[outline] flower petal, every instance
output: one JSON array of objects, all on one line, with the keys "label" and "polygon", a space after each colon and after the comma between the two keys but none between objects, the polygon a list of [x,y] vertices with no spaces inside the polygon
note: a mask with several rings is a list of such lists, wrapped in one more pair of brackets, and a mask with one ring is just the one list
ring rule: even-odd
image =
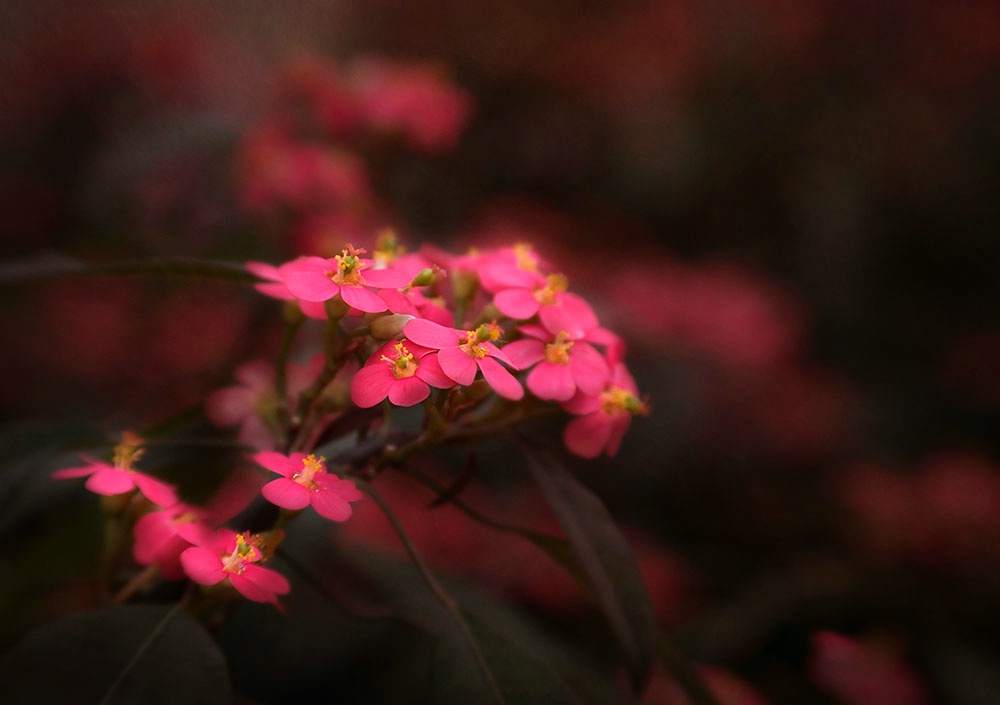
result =
[{"label": "flower petal", "polygon": [[455,386],[455,382],[445,374],[440,365],[437,353],[420,357],[415,376],[420,379],[437,388],[448,389]]},{"label": "flower petal", "polygon": [[584,393],[591,395],[597,395],[604,389],[609,377],[609,368],[602,355],[594,348],[586,343],[576,342],[570,352],[569,369],[576,384]]},{"label": "flower petal", "polygon": [[185,573],[195,582],[204,585],[214,585],[225,579],[227,573],[222,567],[222,562],[218,554],[208,549],[200,547],[191,547],[181,553],[180,560]]},{"label": "flower petal", "polygon": [[596,458],[608,445],[611,435],[611,426],[608,414],[598,411],[593,413],[573,419],[564,430],[564,441],[566,446],[572,453],[585,458]]},{"label": "flower petal", "polygon": [[504,314],[513,318],[523,320],[529,319],[539,311],[539,303],[529,289],[518,288],[505,290],[496,294],[494,298],[494,305]]},{"label": "flower petal", "polygon": [[252,454],[251,459],[255,462],[269,470],[287,478],[296,472],[300,466],[301,460],[297,466],[290,457],[274,451],[264,451]]},{"label": "flower petal", "polygon": [[476,362],[467,354],[457,347],[445,347],[438,352],[438,361],[444,373],[457,383],[466,386],[472,383],[476,377],[477,367]]},{"label": "flower petal", "polygon": [[340,522],[347,520],[352,515],[352,510],[350,504],[335,492],[329,490],[322,489],[310,493],[311,504],[317,513],[330,520]]},{"label": "flower petal", "polygon": [[513,367],[519,370],[524,370],[544,359],[544,352],[545,346],[541,341],[532,339],[524,339],[512,342],[504,346],[503,350]]},{"label": "flower petal", "polygon": [[354,308],[367,312],[376,313],[386,311],[388,307],[387,303],[368,287],[361,286],[344,285],[340,287],[340,294],[345,303]]},{"label": "flower petal", "polygon": [[526,380],[527,387],[538,398],[544,400],[567,401],[573,397],[576,391],[576,386],[571,372],[566,365],[556,364],[546,361],[542,361],[529,374]]},{"label": "flower petal", "polygon": [[285,576],[275,570],[256,565],[247,565],[242,575],[255,585],[271,593],[280,595],[287,594],[291,589],[291,585]]},{"label": "flower petal", "polygon": [[499,395],[511,400],[519,400],[524,396],[524,390],[520,383],[508,370],[495,360],[490,357],[484,357],[478,361],[479,368],[482,370],[484,378]]},{"label": "flower petal", "polygon": [[174,486],[156,478],[137,472],[132,472],[132,479],[134,483],[145,497],[154,503],[162,507],[168,507],[172,506],[178,502],[178,498]]},{"label": "flower petal", "polygon": [[378,404],[387,397],[391,388],[396,380],[390,367],[383,360],[374,364],[363,367],[353,376],[351,383],[351,398],[358,407],[369,408]]},{"label": "flower petal", "polygon": [[252,565],[245,566],[243,574],[229,573],[228,576],[233,587],[245,597],[251,601],[267,603],[276,603],[277,597],[273,592],[269,591],[253,582],[245,573],[256,566]]},{"label": "flower petal", "polygon": [[429,320],[419,318],[408,322],[404,328],[404,333],[407,338],[420,345],[435,349],[440,349],[450,347],[457,347],[459,340],[459,334],[454,328],[449,328]]},{"label": "flower petal", "polygon": [[136,486],[129,472],[108,466],[101,466],[90,476],[85,485],[89,490],[97,494],[111,496],[131,491]]},{"label": "flower petal", "polygon": [[303,486],[287,478],[278,478],[268,483],[261,488],[261,494],[269,501],[277,506],[287,509],[294,510],[303,509],[309,505],[309,491]]},{"label": "flower petal", "polygon": [[391,403],[397,406],[404,407],[412,406],[421,402],[429,396],[430,392],[428,384],[419,378],[417,376],[395,380],[388,392],[388,397]]},{"label": "flower petal", "polygon": [[325,473],[316,475],[315,481],[319,486],[325,490],[335,494],[345,501],[360,501],[364,496],[352,481],[343,479],[332,473]]},{"label": "flower petal", "polygon": [[113,467],[106,464],[103,463],[95,465],[88,465],[58,470],[52,473],[52,477],[56,479],[70,479],[88,476],[93,474],[102,467]]},{"label": "flower petal", "polygon": [[332,265],[322,258],[316,257],[305,257],[282,266],[281,270],[287,289],[295,298],[311,302],[321,302],[330,299],[339,292],[340,287],[327,276],[326,271],[336,271],[336,262]]},{"label": "flower petal", "polygon": [[362,278],[365,284],[377,288],[396,289],[407,286],[411,282],[412,277],[404,272],[389,267],[384,269],[371,269],[367,268],[362,271]]}]

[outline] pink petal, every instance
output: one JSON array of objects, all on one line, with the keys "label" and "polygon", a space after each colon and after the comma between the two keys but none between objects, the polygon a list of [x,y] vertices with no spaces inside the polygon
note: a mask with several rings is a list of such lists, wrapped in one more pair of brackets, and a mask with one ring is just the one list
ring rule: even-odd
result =
[{"label": "pink petal", "polygon": [[609,439],[605,451],[606,455],[613,456],[617,453],[623,439],[626,434],[632,419],[632,415],[627,413],[620,413],[611,417]]},{"label": "pink petal", "polygon": [[404,326],[404,333],[406,337],[416,343],[430,348],[439,349],[451,347],[457,347],[459,340],[459,334],[454,329],[446,327],[425,319],[414,319]]},{"label": "pink petal", "polygon": [[564,443],[572,453],[585,458],[594,458],[600,455],[607,445],[611,436],[611,426],[609,417],[601,411],[573,419],[567,426],[564,432]]},{"label": "pink petal", "polygon": [[259,394],[253,390],[242,387],[227,387],[214,392],[205,400],[205,413],[212,423],[221,426],[231,426],[239,423],[249,416],[254,415],[254,406]]},{"label": "pink petal", "polygon": [[[155,511],[142,516],[135,524],[133,530],[134,541],[133,546],[133,555],[137,562],[147,565],[156,561],[158,555],[163,553],[170,544],[178,539],[173,522],[168,511]],[[187,542],[181,540],[181,544],[188,548]]]},{"label": "pink petal", "polygon": [[479,368],[482,370],[484,378],[499,395],[511,400],[518,400],[523,397],[524,391],[519,381],[505,368],[501,364],[489,357],[484,357],[478,361]]},{"label": "pink petal", "polygon": [[386,302],[373,291],[363,286],[349,286],[345,285],[340,287],[340,294],[345,303],[352,307],[362,311],[375,313],[379,312],[386,311],[388,307]]},{"label": "pink petal", "polygon": [[415,376],[424,381],[430,385],[438,388],[447,389],[455,386],[455,382],[445,374],[440,365],[437,354],[431,354],[420,358]]},{"label": "pink petal", "polygon": [[569,369],[577,386],[585,393],[591,395],[597,395],[605,388],[610,373],[606,362],[601,354],[593,347],[585,343],[577,342],[570,351]]},{"label": "pink petal", "polygon": [[503,350],[506,355],[515,369],[522,370],[526,369],[544,359],[544,352],[545,346],[540,340],[525,339],[508,343]]},{"label": "pink petal", "polygon": [[136,486],[129,472],[108,466],[98,467],[84,485],[91,491],[98,494],[111,496],[131,491]]},{"label": "pink petal", "polygon": [[351,398],[358,407],[367,408],[375,406],[387,397],[391,388],[396,380],[390,366],[382,360],[374,364],[364,367],[355,374],[351,382]]},{"label": "pink petal", "polygon": [[439,363],[444,373],[457,383],[465,386],[469,385],[474,381],[477,371],[476,362],[467,354],[457,347],[447,347],[440,350],[437,355]]},{"label": "pink petal", "polygon": [[289,593],[291,588],[290,584],[286,577],[277,571],[256,565],[247,565],[242,575],[249,581],[255,585],[273,594],[277,594],[281,595]]},{"label": "pink petal", "polygon": [[254,285],[254,289],[267,296],[280,300],[294,300],[295,297],[291,294],[285,284],[283,282],[279,283],[259,283]]},{"label": "pink petal", "polygon": [[261,488],[261,494],[270,502],[280,507],[292,510],[299,510],[308,506],[310,502],[308,490],[303,486],[287,478],[278,478],[268,483]]},{"label": "pink petal", "polygon": [[601,404],[599,394],[591,395],[578,390],[578,393],[571,399],[562,404],[563,409],[572,414],[577,415],[584,415],[594,413],[600,408]]},{"label": "pink petal", "polygon": [[222,567],[222,562],[218,554],[208,549],[200,547],[191,547],[182,552],[180,559],[184,571],[193,581],[203,585],[214,585],[225,579],[227,573]]},{"label": "pink petal", "polygon": [[253,454],[250,459],[269,470],[287,478],[296,472],[301,465],[301,458],[297,464],[290,457],[274,451],[264,451]]},{"label": "pink petal", "polygon": [[132,475],[132,479],[143,495],[155,504],[164,507],[170,507],[178,502],[175,488],[170,484],[153,477],[135,471]]},{"label": "pink petal", "polygon": [[528,375],[526,383],[530,391],[538,398],[544,400],[567,401],[575,395],[576,387],[572,374],[567,366],[544,361],[536,366]]},{"label": "pink petal", "polygon": [[332,473],[327,473],[323,474],[318,474],[315,478],[315,483],[325,490],[338,496],[345,501],[359,501],[364,497],[363,493],[358,489],[352,481],[343,479]]},{"label": "pink petal", "polygon": [[404,407],[412,406],[421,402],[429,396],[430,390],[427,383],[415,376],[413,377],[395,380],[388,392],[388,397],[391,403],[397,406]]},{"label": "pink petal", "polygon": [[280,271],[288,290],[294,297],[305,301],[320,302],[331,298],[337,294],[340,287],[327,276],[327,271],[336,271],[336,262],[317,257],[305,257],[282,266]]},{"label": "pink petal", "polygon": [[499,348],[492,343],[488,342],[481,343],[489,352],[490,356],[497,359],[511,367],[517,368],[516,367],[507,355],[505,351]]},{"label": "pink petal", "polygon": [[560,295],[558,304],[550,306],[542,306],[539,311],[539,318],[543,325],[555,336],[564,330],[571,340],[582,339],[588,330],[597,326],[598,322],[597,318],[589,304],[577,295],[566,292]]},{"label": "pink petal", "polygon": [[311,503],[316,512],[320,515],[330,520],[340,522],[347,520],[352,515],[352,510],[350,504],[334,492],[321,489],[310,494]]},{"label": "pink petal", "polygon": [[394,313],[411,315],[415,316],[419,315],[417,307],[408,295],[395,289],[387,289],[378,290],[378,296],[384,300],[389,310]]},{"label": "pink petal", "polygon": [[243,574],[233,573],[228,574],[231,583],[236,590],[249,600],[257,602],[272,603],[276,602],[277,598],[275,594],[258,585],[247,576],[247,572],[258,566],[246,565]]},{"label": "pink petal", "polygon": [[413,278],[404,272],[389,267],[384,269],[364,269],[361,274],[365,284],[371,286],[378,288],[396,289],[407,286]]},{"label": "pink petal", "polygon": [[516,319],[525,320],[535,315],[539,310],[539,303],[531,291],[520,288],[516,289],[508,289],[495,294],[494,303],[499,310],[506,315]]}]

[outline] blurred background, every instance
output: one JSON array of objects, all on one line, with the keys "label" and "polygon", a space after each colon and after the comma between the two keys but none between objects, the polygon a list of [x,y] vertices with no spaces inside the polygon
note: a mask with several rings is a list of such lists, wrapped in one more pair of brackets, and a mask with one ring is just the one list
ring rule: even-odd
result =
[{"label": "blurred background", "polygon": [[[373,247],[375,230],[392,226],[411,250],[426,242],[454,248],[526,240],[559,266],[629,346],[627,360],[654,411],[635,421],[617,457],[574,466],[633,535],[662,623],[691,657],[755,691],[740,703],[993,703],[1000,692],[1000,418],[1000,239],[1000,5],[989,0],[854,2],[815,0],[510,1],[62,2],[7,2],[0,11],[0,225],[3,247],[0,437],[10,461],[3,475],[3,648],[27,628],[87,601],[58,583],[86,574],[86,564],[38,559],[67,525],[46,512],[81,496],[49,496],[37,469],[46,450],[156,422],[230,382],[235,366],[276,350],[276,308],[244,286],[167,278],[21,276],[64,255],[92,262],[167,256],[281,262],[299,254],[333,254],[347,241]],[[545,604],[544,587],[504,586],[508,597]],[[682,702],[665,684],[648,702]]]}]

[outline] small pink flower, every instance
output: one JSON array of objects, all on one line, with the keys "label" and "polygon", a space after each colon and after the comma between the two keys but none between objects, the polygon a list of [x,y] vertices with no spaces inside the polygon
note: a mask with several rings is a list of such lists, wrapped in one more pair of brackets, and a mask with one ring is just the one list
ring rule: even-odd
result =
[{"label": "small pink flower", "polygon": [[362,311],[376,313],[387,310],[387,303],[375,293],[376,288],[399,288],[407,285],[411,281],[406,274],[392,269],[372,269],[372,260],[359,257],[365,250],[358,250],[349,244],[342,254],[329,259],[317,257],[304,257],[285,264],[279,270],[290,293],[298,299],[309,302],[322,302],[339,295],[346,304]]},{"label": "small pink flower", "polygon": [[176,504],[178,500],[174,487],[167,483],[133,469],[132,465],[143,453],[141,446],[142,440],[133,434],[127,433],[123,435],[123,441],[115,447],[113,465],[82,455],[89,465],[55,471],[51,477],[58,479],[88,477],[85,487],[94,493],[107,496],[122,494],[137,489],[148,499],[159,506],[166,507]]},{"label": "small pink flower", "polygon": [[528,320],[537,314],[542,325],[554,335],[564,331],[571,340],[583,338],[587,331],[598,326],[598,319],[590,305],[582,298],[567,291],[568,283],[566,277],[561,274],[550,274],[544,279],[529,287],[518,287],[505,289],[494,295],[494,304],[503,314],[519,320]]},{"label": "small pink flower", "polygon": [[248,271],[267,281],[253,285],[255,289],[265,295],[283,301],[297,301],[303,314],[310,318],[324,320],[327,316],[323,303],[298,300],[289,292],[279,268],[267,263],[254,261],[247,261],[244,266]]},{"label": "small pink flower", "polygon": [[265,560],[262,537],[246,533],[238,534],[230,530],[221,529],[207,543],[187,549],[181,553],[180,561],[184,571],[193,581],[202,585],[214,585],[228,579],[234,588],[250,600],[278,605],[278,595],[287,594],[291,589],[287,579],[277,572],[255,564]]},{"label": "small pink flower", "polygon": [[371,356],[364,367],[355,374],[351,384],[351,395],[355,404],[363,408],[373,407],[386,398],[396,406],[412,406],[421,402],[429,396],[431,386],[445,389],[454,386],[454,382],[442,370],[434,351],[411,343],[391,341],[384,345]]},{"label": "small pink flower", "polygon": [[503,332],[494,324],[485,324],[474,330],[464,331],[446,327],[425,319],[413,319],[404,328],[405,335],[415,343],[438,350],[437,358],[444,374],[462,386],[472,385],[478,369],[492,388],[500,395],[508,399],[517,400],[523,397],[523,389],[517,379],[499,363],[502,362],[516,370],[516,366],[494,343]]},{"label": "small pink flower", "polygon": [[648,413],[648,404],[638,397],[635,381],[624,365],[619,363],[612,368],[610,378],[604,389],[596,397],[580,393],[562,406],[569,412],[578,416],[569,423],[564,432],[564,441],[568,449],[575,454],[587,458],[594,458],[602,453],[613,456],[617,451],[634,415],[644,415]]},{"label": "small pink flower", "polygon": [[531,337],[509,343],[503,350],[519,370],[533,366],[526,380],[527,387],[540,400],[569,401],[578,390],[589,396],[596,396],[602,391],[608,376],[608,365],[598,351],[586,342],[569,340],[565,330],[554,336],[544,327],[527,325],[518,330]]},{"label": "small pink flower", "polygon": [[333,521],[346,521],[352,514],[350,503],[362,499],[362,495],[351,481],[342,479],[328,472],[323,458],[303,453],[292,453],[289,457],[276,452],[265,451],[254,454],[252,460],[283,477],[268,482],[260,491],[267,500],[280,507],[292,510],[300,510],[310,505],[322,516]]},{"label": "small pink flower", "polygon": [[546,285],[546,278],[541,271],[542,261],[529,244],[522,244],[506,247],[484,255],[478,265],[477,270],[482,285],[487,291],[496,292],[511,288],[532,289]]},{"label": "small pink flower", "polygon": [[157,565],[162,575],[169,580],[175,580],[185,576],[180,560],[181,553],[192,546],[211,542],[215,532],[205,523],[205,513],[202,509],[179,502],[172,507],[148,513],[140,518],[136,523],[133,530],[134,539],[133,556],[137,562],[143,565]]}]

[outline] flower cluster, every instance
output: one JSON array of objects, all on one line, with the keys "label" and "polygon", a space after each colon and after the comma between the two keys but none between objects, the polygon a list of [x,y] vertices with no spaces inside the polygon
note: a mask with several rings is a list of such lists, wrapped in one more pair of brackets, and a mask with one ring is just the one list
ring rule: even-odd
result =
[{"label": "flower cluster", "polygon": [[554,402],[575,418],[567,425],[563,440],[570,451],[587,458],[616,453],[633,416],[648,413],[648,406],[623,362],[624,344],[619,336],[602,326],[589,302],[569,290],[567,277],[555,270],[528,245],[523,244],[454,255],[432,248],[406,254],[390,231],[383,233],[372,256],[348,243],[335,258],[301,257],[277,267],[249,262],[248,269],[266,279],[257,288],[275,298],[296,302],[305,316],[315,318],[335,317],[358,342],[354,350],[366,360],[350,382],[351,398],[358,407],[372,407],[387,399],[391,405],[405,407],[427,401],[433,389],[442,390],[437,399],[446,419],[455,420],[464,401],[457,393],[481,381],[504,400],[519,402],[528,390],[533,401]]},{"label": "flower cluster", "polygon": [[[135,468],[145,449],[141,438],[127,433],[110,463],[88,458],[85,466],[56,471],[56,478],[88,477],[87,488],[97,493],[125,499],[111,504],[133,521],[133,559],[169,580],[187,578],[203,586],[227,584],[250,600],[274,603],[291,588],[285,576],[261,565],[273,555],[287,523],[307,509],[332,522],[346,522],[363,496],[356,479],[375,477],[382,468],[429,446],[500,434],[553,412],[569,415],[563,438],[569,451],[584,457],[616,454],[633,416],[649,411],[623,361],[624,343],[601,324],[587,300],[569,290],[567,278],[525,244],[453,255],[431,248],[407,254],[392,232],[382,232],[372,252],[348,243],[335,257],[307,256],[277,266],[250,262],[246,268],[258,277],[257,290],[285,303],[290,335],[277,362],[250,362],[236,370],[237,385],[216,391],[205,400],[206,417],[221,427],[239,426],[238,439],[254,450],[245,456],[259,474],[273,473],[242,498],[222,497],[210,508],[183,502],[177,488]],[[304,365],[290,360],[296,331],[320,318],[325,328],[325,351],[308,356]],[[392,408],[425,406],[421,430],[408,436],[395,427]],[[271,528],[259,534],[243,530],[269,521]],[[381,405],[382,415],[367,411]]]}]

